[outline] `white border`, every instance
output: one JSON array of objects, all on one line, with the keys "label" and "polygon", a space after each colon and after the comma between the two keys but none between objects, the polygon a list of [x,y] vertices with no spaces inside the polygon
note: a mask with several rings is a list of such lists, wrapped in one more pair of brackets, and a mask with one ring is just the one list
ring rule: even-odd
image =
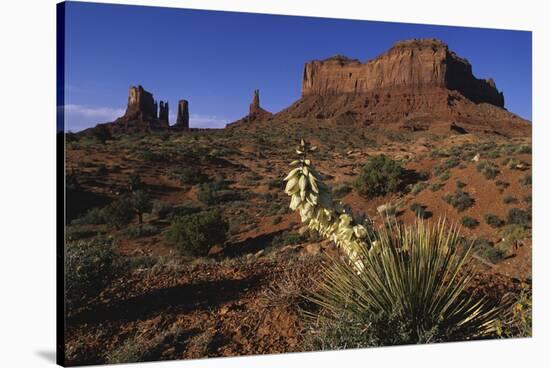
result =
[{"label": "white border", "polygon": [[[55,71],[55,0],[21,1],[2,1],[0,13],[0,74],[1,111],[0,118],[0,144],[2,168],[1,185],[0,278],[2,285],[0,308],[1,367],[34,367],[51,366],[55,347]],[[384,348],[339,352],[305,353],[145,364],[151,367],[300,367],[313,366],[330,367],[351,365],[392,367],[398,365],[430,367],[510,367],[543,366],[547,364],[547,351],[550,344],[549,301],[550,236],[548,223],[549,197],[545,189],[550,187],[547,165],[550,118],[548,111],[549,65],[548,11],[543,1],[418,1],[379,1],[375,2],[344,0],[335,1],[277,0],[262,1],[230,0],[221,1],[209,0],[136,0],[132,1],[108,1],[117,3],[285,14],[418,23],[529,30],[533,30],[534,67],[533,71],[534,201],[534,338],[530,339]]]}]

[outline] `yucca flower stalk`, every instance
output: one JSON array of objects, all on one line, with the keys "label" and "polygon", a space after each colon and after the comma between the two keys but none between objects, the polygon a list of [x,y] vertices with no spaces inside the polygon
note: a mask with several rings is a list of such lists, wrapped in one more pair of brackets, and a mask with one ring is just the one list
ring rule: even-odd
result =
[{"label": "yucca flower stalk", "polygon": [[310,229],[318,231],[321,235],[331,240],[344,251],[352,263],[356,263],[357,268],[361,271],[362,264],[357,257],[360,248],[369,247],[365,241],[368,234],[367,226],[356,221],[351,213],[345,210],[341,204],[335,202],[327,185],[323,183],[321,177],[307,156],[309,152],[316,151],[317,147],[301,139],[300,144],[296,151],[300,158],[292,162],[290,166],[296,166],[284,179],[287,183],[284,192],[291,197],[290,208],[299,212],[301,219]]}]

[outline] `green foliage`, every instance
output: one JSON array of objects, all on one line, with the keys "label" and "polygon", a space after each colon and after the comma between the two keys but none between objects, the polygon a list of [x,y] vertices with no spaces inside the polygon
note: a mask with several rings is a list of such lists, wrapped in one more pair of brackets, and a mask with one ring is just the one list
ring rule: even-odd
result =
[{"label": "green foliage", "polygon": [[531,223],[531,213],[527,211],[517,208],[514,208],[510,209],[507,215],[507,223],[510,224],[515,224],[525,226],[529,226]]},{"label": "green foliage", "polygon": [[193,256],[206,256],[210,248],[214,245],[225,242],[228,226],[219,211],[204,211],[194,214],[175,218],[168,229],[165,233],[166,239],[175,245],[180,252],[184,255]]},{"label": "green foliage", "polygon": [[433,192],[439,191],[444,185],[443,183],[432,183],[429,187],[429,189]]},{"label": "green foliage", "polygon": [[131,199],[131,203],[135,212],[138,216],[140,225],[143,221],[143,214],[152,212],[152,202],[149,195],[143,190],[138,190],[132,194]]},{"label": "green foliage", "polygon": [[494,228],[496,228],[500,227],[504,225],[504,221],[497,216],[493,214],[488,213],[484,215],[484,219],[487,224]]},{"label": "green foliage", "polygon": [[334,198],[341,198],[343,197],[350,192],[351,192],[352,188],[350,184],[348,183],[337,183],[332,189],[332,191]]},{"label": "green foliage", "polygon": [[398,163],[387,156],[383,155],[381,155],[370,158],[366,165],[363,166],[358,176],[353,183],[354,188],[362,195],[369,197],[383,196],[396,191],[399,189],[402,183],[403,169]]},{"label": "green foliage", "polygon": [[459,180],[456,180],[455,184],[457,189],[463,189],[466,185],[465,183]]},{"label": "green foliage", "polygon": [[518,202],[517,198],[514,197],[510,195],[508,195],[504,197],[503,200],[504,203],[507,204],[517,203]]},{"label": "green foliage", "polygon": [[151,236],[158,234],[160,231],[158,227],[154,225],[148,224],[138,225],[130,226],[126,228],[122,231],[122,234],[127,237],[132,239]]},{"label": "green foliage", "polygon": [[480,296],[466,292],[468,284],[473,275],[469,270],[470,248],[463,250],[456,228],[447,228],[443,222],[433,226],[419,222],[411,226],[391,224],[377,231],[371,241],[371,249],[361,247],[359,258],[363,265],[361,273],[348,260],[336,259],[330,266],[326,266],[316,291],[308,298],[322,308],[312,315],[314,321],[321,321],[331,326],[329,334],[322,337],[322,341],[330,348],[354,348],[359,347],[464,340],[494,336],[496,329],[495,321],[503,307],[493,308]]},{"label": "green foliage", "polygon": [[98,236],[89,240],[82,240],[75,242],[70,242],[66,243],[65,254],[65,298],[68,309],[76,308],[80,306],[92,297],[97,295],[116,277],[119,267],[119,259],[113,251],[113,244],[111,240],[102,236]]},{"label": "green foliage", "polygon": [[121,198],[114,201],[103,209],[103,216],[106,224],[112,226],[116,228],[121,228],[130,223],[136,214],[133,202],[131,198],[126,196]]},{"label": "green foliage", "polygon": [[416,203],[411,204],[410,209],[411,211],[415,213],[415,216],[420,218],[423,219],[427,218],[428,217],[428,213],[423,205],[415,202]]},{"label": "green foliage", "polygon": [[472,229],[478,226],[479,225],[479,221],[471,217],[467,216],[463,216],[461,219],[461,224],[466,227],[470,229]]},{"label": "green foliage", "polygon": [[500,172],[500,171],[496,165],[488,161],[481,161],[477,166],[477,171],[483,174],[486,179],[494,179]]},{"label": "green foliage", "polygon": [[91,136],[99,142],[103,144],[105,144],[107,140],[111,140],[112,139],[112,135],[109,129],[106,125],[102,124],[98,124],[93,128],[90,131]]},{"label": "green foliage", "polygon": [[524,186],[528,186],[532,185],[532,175],[530,174],[526,174],[521,178],[519,179],[519,183]]},{"label": "green foliage", "polygon": [[418,182],[412,187],[411,192],[413,195],[417,195],[418,194],[428,187],[428,183],[422,182]]},{"label": "green foliage", "polygon": [[297,233],[285,231],[281,234],[275,236],[272,240],[271,245],[275,247],[290,245],[295,245],[303,243],[307,240],[307,236]]},{"label": "green foliage", "polygon": [[105,218],[103,209],[97,208],[92,208],[83,216],[79,218],[72,221],[72,224],[77,225],[81,225],[88,224],[92,225],[105,224]]},{"label": "green foliage", "polygon": [[205,204],[210,205],[220,204],[221,203],[238,200],[243,198],[242,194],[236,191],[228,189],[228,186],[226,181],[222,179],[219,179],[214,181],[200,184],[199,189],[197,195],[198,199]]},{"label": "green foliage", "polygon": [[474,201],[467,192],[462,191],[457,189],[454,194],[448,194],[443,197],[444,200],[459,211],[463,211],[473,205]]},{"label": "green foliage", "polygon": [[494,246],[491,242],[484,238],[478,238],[474,240],[473,246],[474,252],[480,257],[492,263],[495,263],[503,259],[505,252],[501,249]]},{"label": "green foliage", "polygon": [[191,166],[189,167],[177,168],[170,173],[170,177],[177,180],[182,184],[188,184],[190,185],[202,183],[209,181],[209,177],[205,174],[202,173],[200,169],[196,167]]}]

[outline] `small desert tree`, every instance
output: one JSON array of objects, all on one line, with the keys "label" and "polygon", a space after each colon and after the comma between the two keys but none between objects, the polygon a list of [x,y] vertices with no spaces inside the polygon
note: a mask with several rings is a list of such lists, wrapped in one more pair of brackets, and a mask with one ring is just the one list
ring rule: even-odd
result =
[{"label": "small desert tree", "polygon": [[138,216],[138,219],[140,226],[143,222],[143,214],[152,212],[152,202],[149,195],[143,190],[138,190],[132,194],[131,200],[135,211]]}]

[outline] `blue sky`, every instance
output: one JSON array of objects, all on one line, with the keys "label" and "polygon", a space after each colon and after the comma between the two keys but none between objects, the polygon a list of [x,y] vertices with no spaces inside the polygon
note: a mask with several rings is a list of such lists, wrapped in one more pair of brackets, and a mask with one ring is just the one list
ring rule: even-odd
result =
[{"label": "blue sky", "polygon": [[177,100],[185,98],[190,102],[190,126],[195,127],[221,127],[246,115],[254,88],[259,88],[262,107],[273,112],[280,111],[299,98],[304,63],[313,59],[323,59],[338,53],[365,61],[382,53],[398,40],[429,37],[444,40],[454,52],[472,62],[475,77],[494,79],[498,89],[504,92],[506,108],[531,121],[532,79],[532,45],[530,32],[411,24],[205,11],[165,8],[69,2],[66,8],[65,103],[65,129],[75,131],[111,120],[123,114],[126,105],[129,86],[141,84],[159,100],[167,100],[171,103],[170,122],[174,124]]}]

